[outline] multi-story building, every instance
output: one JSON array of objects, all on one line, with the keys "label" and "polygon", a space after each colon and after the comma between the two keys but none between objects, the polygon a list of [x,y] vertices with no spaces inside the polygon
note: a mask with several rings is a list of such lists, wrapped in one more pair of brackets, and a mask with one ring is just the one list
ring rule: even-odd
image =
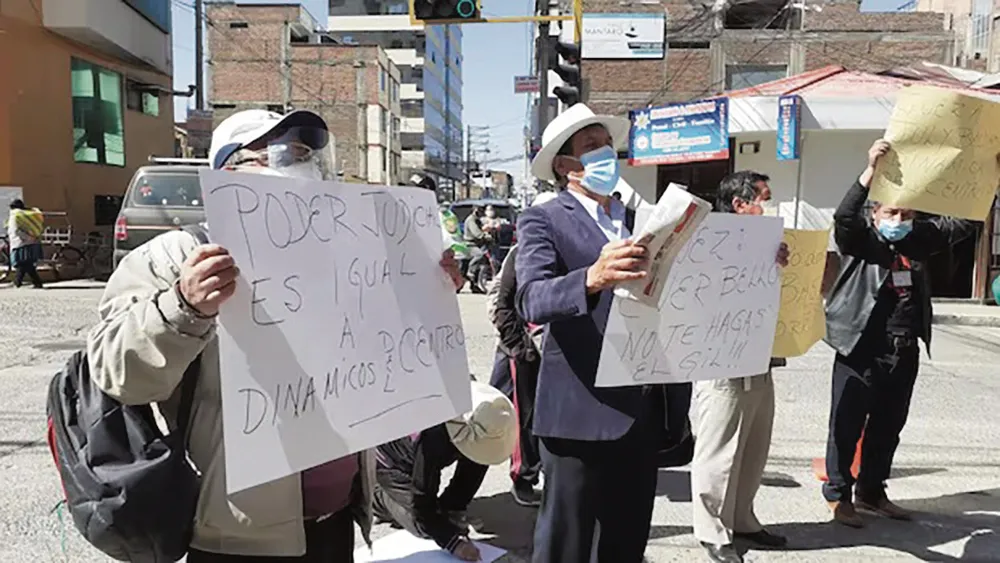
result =
[{"label": "multi-story building", "polygon": [[945,13],[950,19],[950,27],[955,30],[955,60],[947,63],[982,71],[986,71],[990,47],[991,26],[994,11],[992,0],[913,0],[905,6],[916,11]]},{"label": "multi-story building", "polygon": [[328,30],[346,43],[381,46],[401,71],[401,119],[402,165],[404,173],[424,171],[435,177],[443,193],[454,194],[454,188],[464,179],[462,105],[462,33],[460,25],[427,26],[411,24],[408,14],[409,0],[330,0]]},{"label": "multi-story building", "polygon": [[383,184],[396,184],[401,180],[400,99],[400,72],[380,46],[344,45],[318,30],[316,20],[300,5],[212,3],[207,5],[211,105],[216,125],[234,112],[249,109],[267,109],[281,113],[294,109],[309,109],[324,117],[335,140],[336,158],[340,173],[346,180]]},{"label": "multi-story building", "polygon": [[745,88],[831,65],[841,65],[854,70],[877,72],[922,61],[951,65],[955,62],[955,33],[946,14],[927,12],[887,13],[860,12],[856,0],[792,2],[780,0],[702,2],[698,0],[665,0],[622,7],[617,0],[585,0],[585,12],[668,12],[666,58],[650,60],[583,60],[584,95],[589,104],[603,111],[621,114],[633,108],[705,97],[727,90]]},{"label": "multi-story building", "polygon": [[119,202],[136,168],[148,163],[149,156],[171,156],[174,152],[170,4],[152,0],[3,0],[0,9],[0,185],[20,189],[27,203],[50,212],[64,212],[76,232],[112,227],[118,210],[107,202]]}]

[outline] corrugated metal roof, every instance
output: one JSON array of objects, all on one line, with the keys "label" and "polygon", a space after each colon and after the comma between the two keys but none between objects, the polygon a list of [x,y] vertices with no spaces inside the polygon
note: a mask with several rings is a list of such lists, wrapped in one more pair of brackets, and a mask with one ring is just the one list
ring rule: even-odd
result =
[{"label": "corrugated metal roof", "polygon": [[968,86],[955,80],[943,80],[929,76],[923,79],[913,79],[848,70],[838,65],[834,65],[752,87],[728,92],[722,95],[732,98],[764,96],[766,97],[793,94],[807,95],[811,97],[832,97],[863,98],[889,95],[904,87],[914,84],[921,84],[950,89],[966,91],[970,94],[993,97],[997,92]]}]

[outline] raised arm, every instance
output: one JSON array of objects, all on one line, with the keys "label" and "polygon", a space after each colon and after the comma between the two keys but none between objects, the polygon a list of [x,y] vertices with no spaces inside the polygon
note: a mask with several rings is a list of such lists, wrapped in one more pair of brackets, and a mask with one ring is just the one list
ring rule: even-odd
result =
[{"label": "raised arm", "polygon": [[879,240],[864,215],[864,206],[868,198],[870,185],[874,176],[878,161],[891,147],[886,141],[880,139],[873,144],[868,153],[868,165],[856,182],[850,187],[834,214],[834,233],[839,252],[844,255],[849,255],[869,261],[875,261],[873,250],[878,247]]}]

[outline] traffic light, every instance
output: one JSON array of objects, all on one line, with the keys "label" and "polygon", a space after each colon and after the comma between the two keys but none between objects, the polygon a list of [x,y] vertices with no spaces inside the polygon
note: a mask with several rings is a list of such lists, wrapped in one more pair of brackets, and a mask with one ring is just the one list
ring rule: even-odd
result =
[{"label": "traffic light", "polygon": [[560,42],[554,37],[553,46],[556,56],[551,58],[550,67],[563,81],[564,85],[553,88],[553,93],[565,106],[571,106],[582,101],[582,78],[580,62],[580,48],[579,44]]},{"label": "traffic light", "polygon": [[410,18],[412,23],[423,23],[427,25],[474,22],[481,20],[480,0],[410,0]]}]

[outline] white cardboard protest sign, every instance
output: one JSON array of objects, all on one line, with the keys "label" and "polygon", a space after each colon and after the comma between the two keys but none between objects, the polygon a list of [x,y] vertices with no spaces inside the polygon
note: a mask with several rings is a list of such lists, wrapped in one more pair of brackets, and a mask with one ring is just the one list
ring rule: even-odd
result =
[{"label": "white cardboard protest sign", "polygon": [[201,181],[212,241],[229,249],[241,271],[236,292],[220,311],[219,340],[227,490],[231,493],[259,485],[438,424],[471,409],[468,362],[454,286],[438,265],[443,248],[437,203],[432,192],[414,188],[389,188],[202,170]]},{"label": "white cardboard protest sign", "polygon": [[612,303],[596,379],[598,387],[614,387],[740,377],[766,372],[769,365],[780,301],[780,272],[775,259],[783,234],[783,221],[778,218],[711,213],[681,250],[672,266],[658,309],[616,296]]}]

